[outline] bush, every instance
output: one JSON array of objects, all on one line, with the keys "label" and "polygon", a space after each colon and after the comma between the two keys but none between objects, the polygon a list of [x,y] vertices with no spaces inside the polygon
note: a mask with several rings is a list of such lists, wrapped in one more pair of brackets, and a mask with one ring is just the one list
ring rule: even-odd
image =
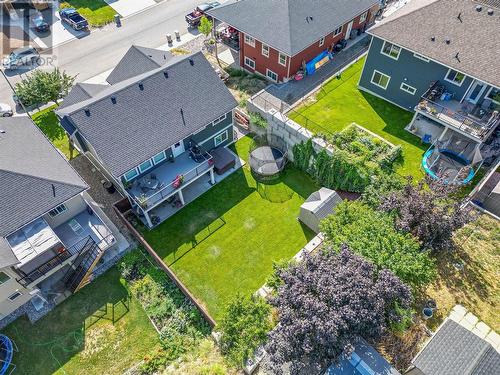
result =
[{"label": "bush", "polygon": [[273,291],[277,291],[279,287],[283,282],[280,276],[279,277],[280,273],[284,271],[297,262],[293,259],[283,259],[279,261],[273,263],[273,271],[271,275],[267,278],[266,285],[272,289]]},{"label": "bush", "polygon": [[267,121],[260,113],[256,112],[251,112],[249,113],[250,121],[251,123],[261,128],[266,128],[268,124]]}]

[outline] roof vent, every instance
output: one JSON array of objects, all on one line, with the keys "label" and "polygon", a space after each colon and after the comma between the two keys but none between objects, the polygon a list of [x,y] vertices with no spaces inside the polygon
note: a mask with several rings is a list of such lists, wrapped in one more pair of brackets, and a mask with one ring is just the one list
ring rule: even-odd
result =
[{"label": "roof vent", "polygon": [[311,20],[311,23],[313,21],[313,17],[311,16],[307,16],[306,19],[306,21],[308,24]]},{"label": "roof vent", "polygon": [[455,56],[455,59],[460,63],[461,62],[459,56],[459,52],[457,52]]},{"label": "roof vent", "polygon": [[112,103],[115,104],[116,104],[116,97],[115,96],[111,96],[111,98],[110,98]]},{"label": "roof vent", "polygon": [[462,23],[463,22],[461,17],[461,13],[460,11],[457,17],[458,20]]},{"label": "roof vent", "polygon": [[167,59],[166,54],[163,55],[163,56],[164,61],[165,60]]},{"label": "roof vent", "polygon": [[169,74],[167,70],[164,70],[163,73],[164,77],[167,78],[169,77]]},{"label": "roof vent", "polygon": [[86,116],[90,116],[90,110],[88,107],[84,109],[84,111],[86,115]]},{"label": "roof vent", "polygon": [[5,134],[5,130],[4,129],[0,129],[0,132],[1,134]]},{"label": "roof vent", "polygon": [[449,38],[448,37],[446,40],[445,38],[445,42],[448,46],[451,42]]},{"label": "roof vent", "polygon": [[184,112],[182,108],[181,107],[180,112],[182,119],[182,120],[184,127],[186,124],[184,114]]},{"label": "roof vent", "polygon": [[491,8],[487,10],[487,14],[491,16],[494,14],[493,8],[492,10]]},{"label": "roof vent", "polygon": [[480,5],[476,5],[475,9],[476,9],[477,12],[481,12],[482,10],[482,6]]},{"label": "roof vent", "polygon": [[433,36],[430,38],[433,43],[435,41],[435,37]]},{"label": "roof vent", "polygon": [[194,66],[194,60],[191,58],[189,58],[189,62],[191,66]]},{"label": "roof vent", "polygon": [[140,90],[143,91],[144,90],[144,86],[142,82],[138,82],[140,83],[138,85]]},{"label": "roof vent", "polygon": [[56,189],[54,184],[51,184],[53,197],[56,197]]}]

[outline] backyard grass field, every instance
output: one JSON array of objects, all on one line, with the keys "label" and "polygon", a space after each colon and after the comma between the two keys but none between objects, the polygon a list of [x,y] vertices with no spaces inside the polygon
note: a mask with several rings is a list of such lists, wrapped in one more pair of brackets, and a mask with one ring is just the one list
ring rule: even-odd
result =
[{"label": "backyard grass field", "polygon": [[403,152],[403,163],[397,168],[397,172],[403,175],[411,175],[419,179],[424,175],[420,167],[422,156],[428,146],[422,144],[419,138],[411,134],[404,129],[411,120],[413,114],[372,95],[364,92],[357,88],[364,62],[363,58],[345,70],[341,75],[341,79],[332,79],[316,94],[299,107],[287,114],[294,121],[316,133],[333,133],[341,130],[353,122],[381,136],[393,144],[402,146]]},{"label": "backyard grass field", "polygon": [[116,11],[103,0],[67,0],[61,3],[61,7],[72,7],[76,9],[82,16],[86,18],[90,25],[96,27],[103,26],[113,21]]},{"label": "backyard grass field", "polygon": [[[124,281],[115,267],[75,294],[70,297],[46,316],[33,325],[25,318],[20,318],[2,331],[17,344],[19,351],[14,353],[13,363],[17,366],[15,374],[31,375],[66,374],[120,374],[140,361],[159,344],[158,335],[138,301],[132,297],[127,304],[129,312],[120,301],[127,301],[128,292]],[[111,307],[112,303],[116,305],[115,309],[114,324]],[[104,308],[108,305],[107,314]]]},{"label": "backyard grass field", "polygon": [[[266,282],[266,278],[271,274],[273,261],[291,258],[315,235],[297,220],[300,206],[311,192],[317,189],[315,183],[305,174],[289,166],[277,182],[272,185],[257,184],[247,165],[228,177],[152,231],[144,231],[145,238],[154,249],[173,270],[194,295],[205,305],[210,313],[216,320],[220,318],[225,304],[239,292],[248,295],[253,294]],[[243,159],[247,158],[251,140],[246,137],[235,143],[235,150]]]}]

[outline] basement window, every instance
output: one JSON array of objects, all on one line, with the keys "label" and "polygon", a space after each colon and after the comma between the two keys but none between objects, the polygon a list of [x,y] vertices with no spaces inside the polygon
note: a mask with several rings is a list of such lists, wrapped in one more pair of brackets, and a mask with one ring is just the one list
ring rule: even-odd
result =
[{"label": "basement window", "polygon": [[22,295],[23,294],[18,291],[16,291],[16,292],[12,294],[7,298],[11,301],[13,301]]}]

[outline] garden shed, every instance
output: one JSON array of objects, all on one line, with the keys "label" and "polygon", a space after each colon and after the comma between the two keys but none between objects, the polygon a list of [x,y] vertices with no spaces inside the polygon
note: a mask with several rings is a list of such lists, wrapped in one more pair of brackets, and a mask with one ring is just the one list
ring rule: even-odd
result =
[{"label": "garden shed", "polygon": [[336,191],[323,187],[321,189],[311,194],[301,206],[299,220],[316,233],[319,233],[319,222],[332,213],[336,205],[343,201]]}]

